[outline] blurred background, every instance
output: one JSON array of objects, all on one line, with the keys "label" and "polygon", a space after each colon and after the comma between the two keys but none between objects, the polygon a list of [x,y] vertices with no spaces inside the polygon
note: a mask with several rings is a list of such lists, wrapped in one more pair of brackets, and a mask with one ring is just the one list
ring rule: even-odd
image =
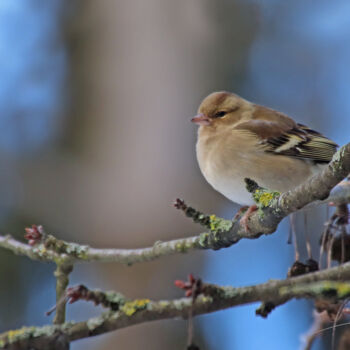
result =
[{"label": "blurred background", "polygon": [[[152,245],[155,241],[179,238],[200,233],[202,228],[192,223],[172,207],[172,200],[179,196],[205,212],[231,218],[238,207],[214,191],[201,176],[195,157],[196,127],[189,122],[203,97],[215,90],[233,91],[252,101],[280,110],[327,135],[341,145],[348,141],[350,126],[350,44],[350,4],[348,0],[325,1],[288,0],[284,1],[184,0],[173,1],[71,0],[1,0],[0,5],[0,231],[22,239],[25,227],[37,223],[60,238],[98,247],[140,247]],[[238,286],[260,283],[272,278],[284,278],[293,260],[293,247],[286,244],[289,226],[286,220],[276,234],[251,241],[244,241],[226,250],[168,257],[152,262],[131,267],[96,264],[77,265],[71,277],[71,285],[83,283],[92,288],[119,290],[129,297],[174,298],[183,294],[173,286],[174,279],[184,279],[191,272],[209,282]],[[304,301],[293,301],[277,309],[265,320],[255,316],[255,304],[199,317],[195,319],[195,339],[202,349],[297,349],[312,320],[312,304]],[[33,262],[0,250],[0,331],[31,325],[45,325],[53,320],[44,313],[55,303],[53,265]],[[73,343],[72,349],[184,349],[186,342],[186,321],[172,320],[145,324]],[[89,304],[81,302],[68,307],[68,319],[78,321],[97,314],[102,310]],[[326,208],[310,212],[308,229],[316,243],[326,217]],[[329,349],[329,330],[316,343],[314,349]],[[302,227],[302,216],[297,227]],[[302,259],[307,255],[303,248]]]}]

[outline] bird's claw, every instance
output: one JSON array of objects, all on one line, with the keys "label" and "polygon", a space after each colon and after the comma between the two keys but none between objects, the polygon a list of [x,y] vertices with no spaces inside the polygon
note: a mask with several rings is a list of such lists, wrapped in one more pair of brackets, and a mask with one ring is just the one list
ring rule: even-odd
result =
[{"label": "bird's claw", "polygon": [[253,205],[249,207],[243,216],[240,220],[240,224],[244,227],[246,233],[250,233],[250,228],[249,230],[248,223],[249,219],[253,212],[257,210],[259,208],[255,205]]}]

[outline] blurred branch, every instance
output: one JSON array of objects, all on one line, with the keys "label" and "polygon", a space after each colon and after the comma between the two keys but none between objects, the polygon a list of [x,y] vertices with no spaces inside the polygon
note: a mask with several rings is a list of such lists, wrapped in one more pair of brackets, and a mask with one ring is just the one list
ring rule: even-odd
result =
[{"label": "blurred branch", "polygon": [[[0,344],[2,348],[18,350],[32,348],[38,349],[57,348],[52,345],[57,343],[58,339],[63,339],[68,342],[97,335],[138,324],[155,320],[170,319],[180,317],[186,319],[192,306],[194,315],[200,315],[236,306],[260,301],[281,304],[295,298],[326,299],[330,301],[344,300],[350,296],[350,283],[338,282],[336,280],[350,280],[350,262],[337,267],[284,280],[273,280],[266,283],[253,286],[236,288],[232,287],[223,287],[211,284],[202,283],[200,293],[194,303],[192,298],[182,298],[173,300],[151,301],[147,299],[127,300],[123,298],[117,293],[104,293],[100,291],[90,291],[80,286],[73,291],[82,293],[80,299],[93,301],[97,303],[104,303],[103,306],[110,305],[106,301],[114,300],[114,310],[118,304],[118,311],[108,311],[95,318],[82,322],[68,322],[61,325],[38,327],[27,327],[13,331],[9,331],[0,335]],[[75,301],[79,299],[74,292]]]},{"label": "blurred branch", "polygon": [[347,204],[350,203],[350,176],[348,176],[345,180],[341,181],[338,185],[333,188],[329,196],[326,200],[322,201],[322,203],[329,203],[335,205]]},{"label": "blurred branch", "polygon": [[317,337],[321,335],[321,332],[325,325],[326,324],[331,322],[331,321],[326,311],[319,313],[314,310],[313,314],[314,320],[314,321],[310,329],[306,334],[302,336],[302,339],[304,344],[303,349],[306,350],[311,350],[313,344]]},{"label": "blurred branch", "polygon": [[54,324],[63,324],[65,321],[65,303],[61,302],[61,301],[65,296],[66,289],[69,283],[69,275],[73,270],[73,265],[61,263],[62,264],[58,264],[54,274],[56,278],[56,312],[54,320]]}]

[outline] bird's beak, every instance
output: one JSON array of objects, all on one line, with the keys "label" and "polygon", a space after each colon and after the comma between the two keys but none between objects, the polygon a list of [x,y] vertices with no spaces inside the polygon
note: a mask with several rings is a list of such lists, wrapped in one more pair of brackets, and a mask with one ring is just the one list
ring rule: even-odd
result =
[{"label": "bird's beak", "polygon": [[195,123],[199,125],[207,126],[211,124],[211,119],[205,115],[201,113],[191,119],[191,122]]}]

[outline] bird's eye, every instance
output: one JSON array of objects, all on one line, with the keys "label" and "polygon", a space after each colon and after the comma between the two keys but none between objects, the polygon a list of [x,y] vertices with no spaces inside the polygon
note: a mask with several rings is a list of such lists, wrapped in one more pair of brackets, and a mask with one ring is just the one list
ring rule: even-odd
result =
[{"label": "bird's eye", "polygon": [[225,111],[221,111],[217,112],[214,116],[215,118],[219,118],[223,117],[228,113]]}]

